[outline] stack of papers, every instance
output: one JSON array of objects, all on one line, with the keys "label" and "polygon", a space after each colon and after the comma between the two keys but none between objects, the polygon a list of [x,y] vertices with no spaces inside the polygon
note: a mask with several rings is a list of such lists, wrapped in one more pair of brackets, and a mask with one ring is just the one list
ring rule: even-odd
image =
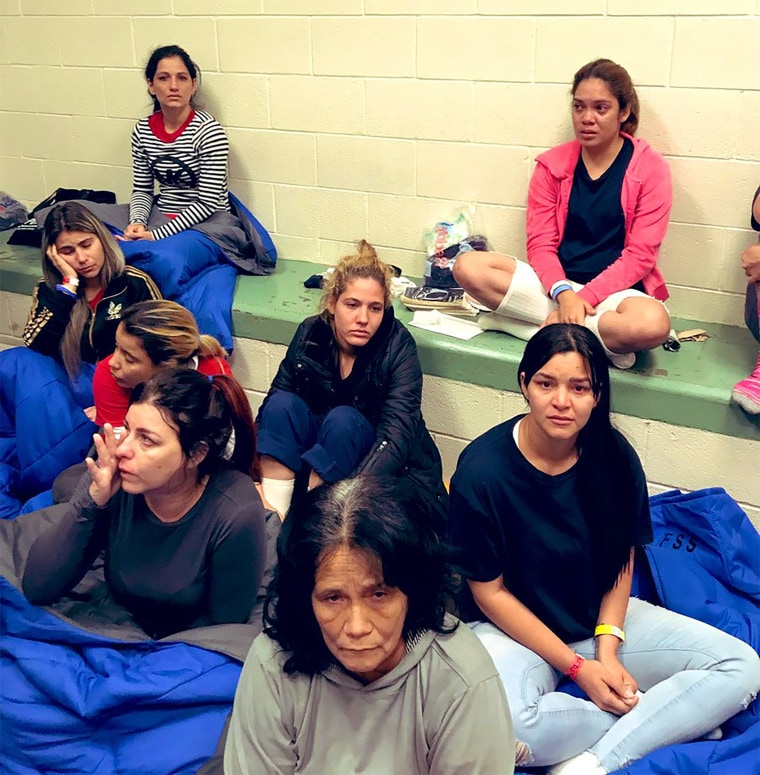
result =
[{"label": "stack of papers", "polygon": [[468,340],[484,332],[477,322],[443,314],[436,310],[426,310],[424,311],[416,311],[409,325],[415,327],[435,332],[463,340]]}]

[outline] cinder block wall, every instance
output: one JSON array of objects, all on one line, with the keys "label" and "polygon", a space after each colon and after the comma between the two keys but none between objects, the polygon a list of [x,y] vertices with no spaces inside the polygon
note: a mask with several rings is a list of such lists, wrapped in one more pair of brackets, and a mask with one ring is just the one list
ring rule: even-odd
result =
[{"label": "cinder block wall", "polygon": [[671,226],[661,261],[672,291],[671,309],[676,315],[741,325],[741,295],[745,286],[737,255],[752,238],[747,227],[749,200],[760,179],[760,79],[756,56],[760,32],[760,0],[129,0],[0,0],[0,187],[32,205],[58,186],[111,188],[125,201],[130,191],[129,136],[134,120],[151,109],[140,70],[154,46],[176,42],[188,49],[203,71],[202,102],[227,128],[231,142],[231,184],[273,232],[282,256],[331,263],[356,238],[367,235],[390,261],[419,276],[422,270],[422,228],[465,204],[473,207],[475,227],[487,234],[498,250],[524,255],[524,206],[528,180],[537,152],[570,138],[568,85],[576,68],[596,56],[609,56],[627,67],[638,85],[642,104],[641,134],[670,159],[676,190]]}]

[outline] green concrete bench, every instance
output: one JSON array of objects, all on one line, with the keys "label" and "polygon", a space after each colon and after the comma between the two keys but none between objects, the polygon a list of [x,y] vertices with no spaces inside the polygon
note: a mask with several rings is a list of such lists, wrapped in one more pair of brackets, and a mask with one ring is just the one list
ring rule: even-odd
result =
[{"label": "green concrete bench", "polygon": [[[746,330],[735,327],[682,319],[673,319],[675,329],[705,328],[711,336],[705,343],[684,343],[679,352],[671,353],[661,349],[639,354],[635,367],[627,372],[613,371],[613,408],[617,413],[748,439],[760,439],[760,418],[751,418],[730,402],[730,391],[735,382],[746,376],[756,357],[756,343]],[[235,336],[284,345],[288,344],[299,322],[316,309],[319,291],[305,289],[302,282],[321,267],[312,263],[280,259],[275,274],[267,278],[239,276],[234,298],[233,323]],[[488,332],[466,342],[418,329],[410,328],[417,342],[424,373],[491,388],[515,391],[517,367],[524,343],[504,334]],[[0,291],[29,295],[40,274],[39,251],[29,248],[7,246],[7,232],[0,235]],[[411,319],[411,313],[396,302],[396,313],[404,323]]]}]

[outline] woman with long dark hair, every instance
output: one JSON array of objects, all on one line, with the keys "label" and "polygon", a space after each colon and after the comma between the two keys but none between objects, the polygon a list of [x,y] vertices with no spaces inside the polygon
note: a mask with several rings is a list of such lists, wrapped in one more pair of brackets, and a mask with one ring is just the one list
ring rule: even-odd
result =
[{"label": "woman with long dark hair", "polygon": [[[449,527],[467,585],[460,610],[494,660],[504,682],[517,737],[529,747],[529,765],[556,765],[551,775],[605,775],[665,745],[699,738],[744,708],[760,687],[760,661],[751,647],[711,626],[630,597],[636,549],[652,540],[645,475],[634,449],[610,423],[610,388],[607,361],[600,343],[587,328],[574,324],[551,324],[540,330],[528,343],[519,367],[519,387],[528,404],[528,412],[491,429],[464,449],[451,483]],[[589,699],[554,691],[563,674],[576,682]]]},{"label": "woman with long dark hair", "polygon": [[[148,635],[156,637],[203,625],[246,622],[251,614],[261,582],[266,555],[265,512],[252,478],[259,478],[252,413],[243,390],[231,376],[219,375],[210,379],[192,369],[163,369],[137,390],[125,419],[126,432],[117,445],[111,425],[105,425],[104,435],[94,434],[98,462],[87,459],[88,470],[68,503],[64,515],[37,538],[30,551],[23,578],[23,591],[33,604],[50,604],[75,587],[101,551],[105,548],[105,578],[114,600],[124,606]],[[20,519],[34,519],[33,513]]]},{"label": "woman with long dark hair", "polygon": [[500,678],[476,637],[446,612],[455,585],[446,550],[440,539],[439,511],[406,479],[361,476],[314,490],[285,519],[277,544],[278,563],[265,608],[265,632],[254,641],[238,685],[225,751],[224,770],[227,775],[250,773],[382,773],[470,775],[509,775],[514,769],[515,746]]}]

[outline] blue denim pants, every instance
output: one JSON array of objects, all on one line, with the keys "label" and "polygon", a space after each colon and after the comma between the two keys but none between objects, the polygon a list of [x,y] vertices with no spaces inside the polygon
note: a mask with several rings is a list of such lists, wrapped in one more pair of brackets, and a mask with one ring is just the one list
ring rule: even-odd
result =
[{"label": "blue denim pants", "polygon": [[259,416],[257,447],[260,454],[270,456],[297,474],[305,466],[314,471],[328,484],[349,477],[371,449],[375,439],[375,431],[367,419],[353,407],[339,406],[331,410],[319,424],[306,403],[295,394],[285,391],[278,391],[269,397]]},{"label": "blue denim pants", "polygon": [[[518,643],[490,622],[477,622],[470,625],[491,656],[505,686],[516,738],[526,743],[532,755],[530,766],[545,766],[562,761],[589,749],[610,773],[660,747],[701,737],[746,707],[760,689],[760,658],[749,645],[707,624],[632,597],[625,621],[626,641],[620,645],[617,657],[637,682],[643,694],[634,709],[619,717],[598,708],[593,702],[556,690],[562,675],[535,653]],[[595,656],[594,638],[568,645],[589,660]]]}]

